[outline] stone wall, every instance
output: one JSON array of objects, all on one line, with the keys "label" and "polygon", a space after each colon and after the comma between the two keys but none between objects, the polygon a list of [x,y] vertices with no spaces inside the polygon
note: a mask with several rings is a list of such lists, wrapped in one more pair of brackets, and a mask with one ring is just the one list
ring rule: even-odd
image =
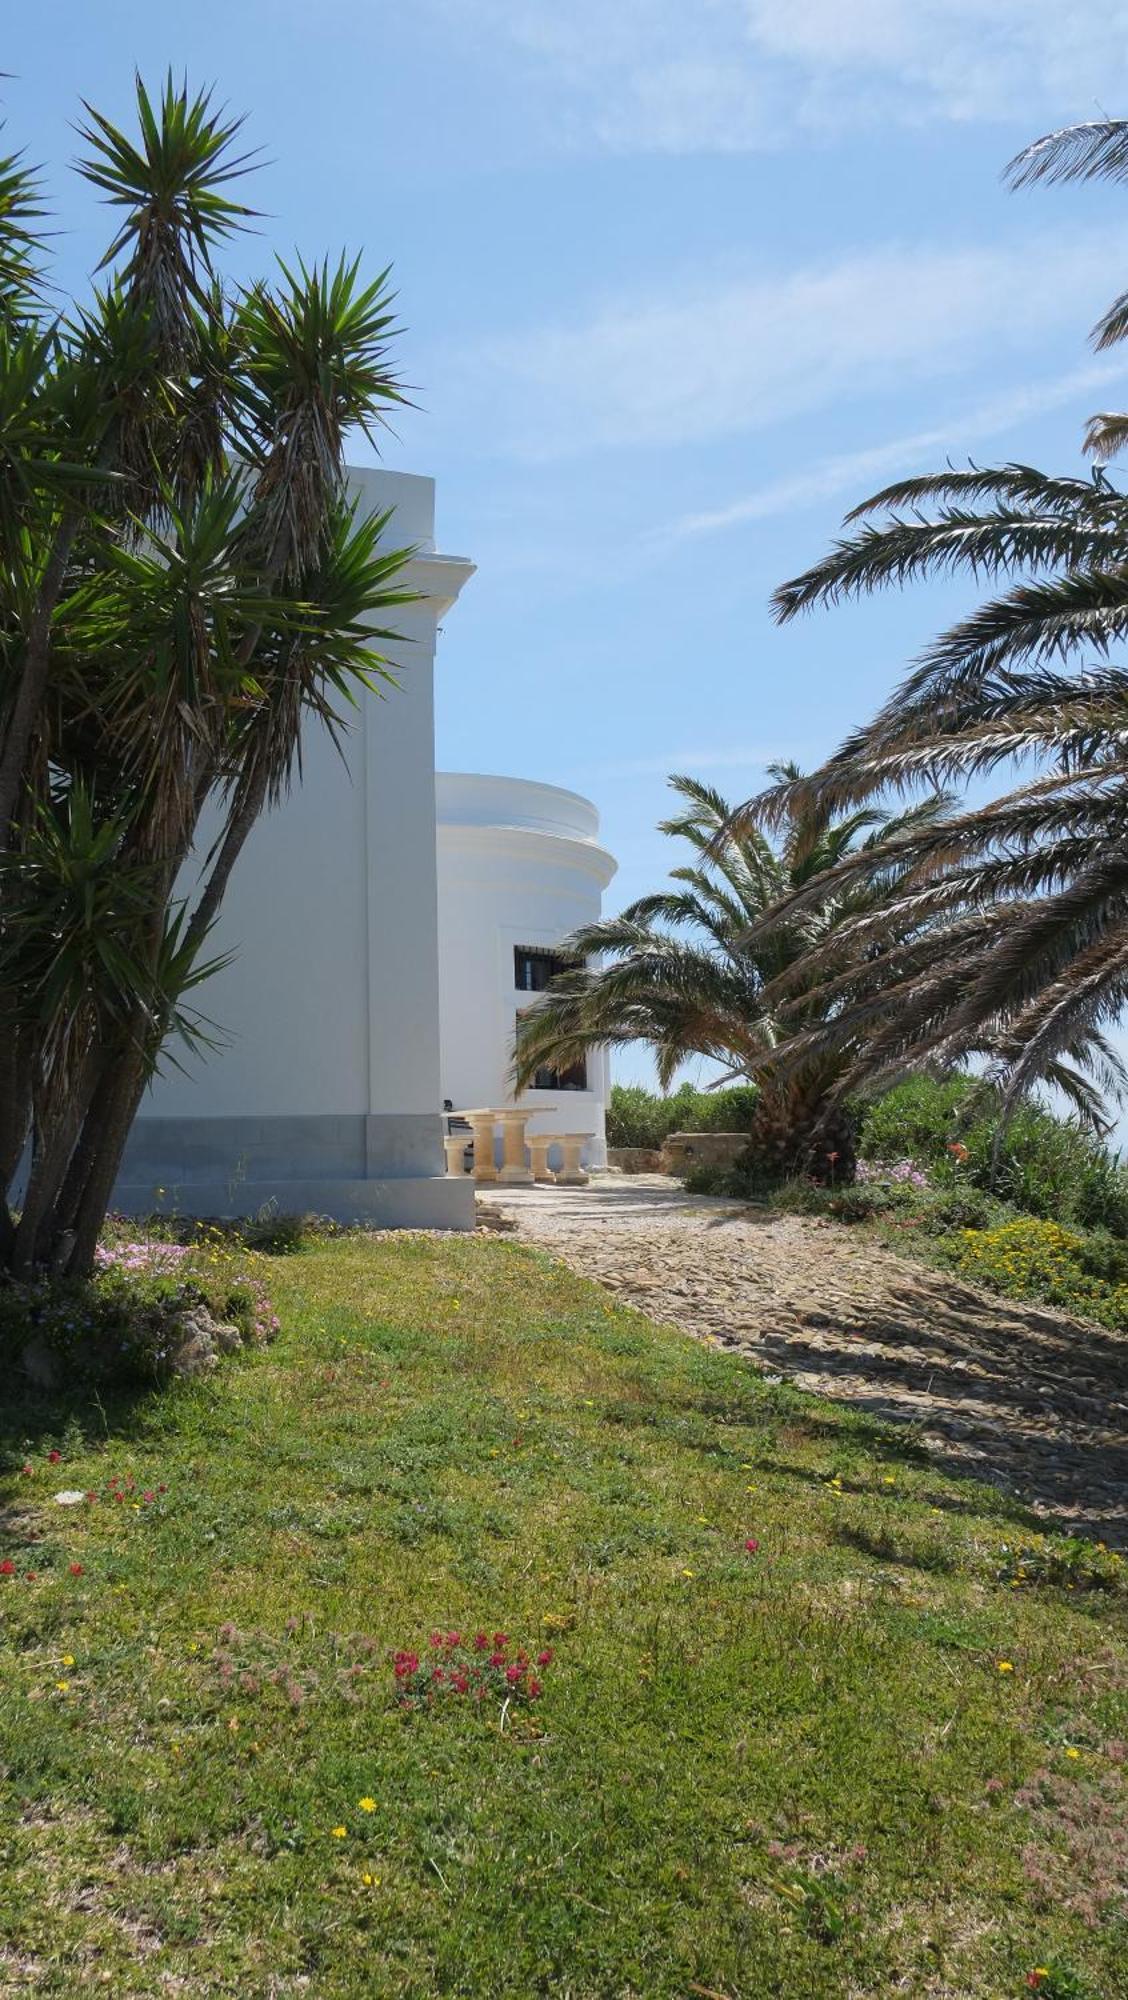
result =
[{"label": "stone wall", "polygon": [[727,1166],[736,1161],[747,1148],[749,1140],[748,1132],[705,1132],[701,1133],[673,1133],[668,1136],[662,1150],[662,1171],[682,1175],[695,1166]]}]

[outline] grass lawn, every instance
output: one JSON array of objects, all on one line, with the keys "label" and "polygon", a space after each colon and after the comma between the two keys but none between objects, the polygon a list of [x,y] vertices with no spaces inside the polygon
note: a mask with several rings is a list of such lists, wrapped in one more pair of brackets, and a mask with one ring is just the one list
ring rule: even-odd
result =
[{"label": "grass lawn", "polygon": [[[1041,1538],[1001,1497],[933,1472],[904,1436],[760,1378],[741,1362],[658,1327],[528,1249],[502,1240],[343,1237],[270,1262],[282,1336],[208,1380],[124,1406],[24,1409],[4,1415],[0,1587],[0,1993],[287,1996],[723,1996],[723,2000],[1024,1995],[1037,1967],[1043,1994],[1128,1995],[1128,1601],[1113,1559]],[[504,1653],[552,1651],[536,1702],[471,1692],[405,1710],[390,1658],[397,1647],[432,1662],[431,1630],[507,1634]],[[60,1489],[96,1492],[94,1503],[55,1505]]]}]

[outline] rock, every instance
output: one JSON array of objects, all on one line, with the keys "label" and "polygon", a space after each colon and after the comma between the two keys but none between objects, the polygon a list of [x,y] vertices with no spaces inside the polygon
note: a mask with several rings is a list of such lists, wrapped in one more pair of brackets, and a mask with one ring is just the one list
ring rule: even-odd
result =
[{"label": "rock", "polygon": [[35,1335],[25,1343],[21,1353],[21,1364],[28,1379],[34,1388],[47,1392],[55,1390],[62,1382],[63,1372],[60,1358],[40,1335]]}]

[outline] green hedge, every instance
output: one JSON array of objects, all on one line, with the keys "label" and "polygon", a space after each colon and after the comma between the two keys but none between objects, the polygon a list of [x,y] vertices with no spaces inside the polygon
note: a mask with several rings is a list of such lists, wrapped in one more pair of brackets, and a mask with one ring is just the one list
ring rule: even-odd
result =
[{"label": "green hedge", "polygon": [[734,1086],[715,1091],[700,1090],[686,1084],[665,1097],[638,1086],[613,1085],[607,1112],[607,1141],[609,1146],[659,1148],[670,1133],[677,1131],[742,1131],[749,1130],[758,1095],[754,1085]]}]

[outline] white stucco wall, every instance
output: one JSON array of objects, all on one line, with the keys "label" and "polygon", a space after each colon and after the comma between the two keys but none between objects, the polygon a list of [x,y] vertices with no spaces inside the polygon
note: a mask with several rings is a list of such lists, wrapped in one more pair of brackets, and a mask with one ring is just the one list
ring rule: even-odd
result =
[{"label": "white stucco wall", "polygon": [[[349,476],[364,511],[395,510],[385,541],[418,549],[403,580],[423,597],[388,616],[404,641],[388,647],[400,683],[380,696],[362,694],[340,757],[321,728],[310,726],[303,742],[304,774],[286,801],[257,824],[238,863],[209,949],[234,958],[199,994],[199,1004],[223,1040],[216,1051],[156,1077],[127,1158],[123,1205],[152,1207],[154,1183],[166,1185],[183,1208],[255,1207],[258,1198],[394,1220],[438,1221],[444,1204],[467,1206],[464,1191],[437,1193],[421,1184],[442,1174],[435,840],[433,670],[437,625],[472,571],[472,564],[435,553],[433,480],[365,469]],[[380,1192],[389,1181],[420,1183],[413,1198],[406,1185]]]},{"label": "white stucco wall", "polygon": [[[536,996],[515,989],[514,947],[553,947],[576,927],[599,919],[602,894],[617,864],[599,842],[599,818],[595,805],[571,792],[531,781],[475,774],[436,774],[438,828],[439,972],[442,1094],[458,1108],[501,1107],[512,1100],[509,1070],[516,1010],[535,1004]],[[590,1164],[606,1162],[604,1115],[609,1086],[607,1055],[602,1051],[588,1059],[586,1091],[529,1090],[517,1101],[535,1115],[532,1132],[591,1131]]]}]

